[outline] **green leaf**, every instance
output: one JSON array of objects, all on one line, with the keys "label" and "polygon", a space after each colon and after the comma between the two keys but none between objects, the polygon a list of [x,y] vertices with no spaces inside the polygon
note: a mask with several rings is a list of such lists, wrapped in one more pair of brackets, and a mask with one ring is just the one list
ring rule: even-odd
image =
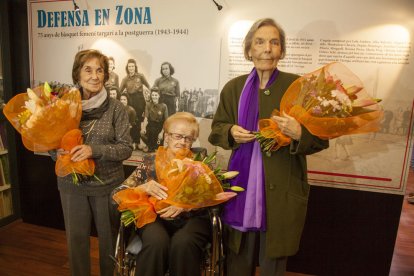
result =
[{"label": "green leaf", "polygon": [[208,165],[214,160],[216,159],[216,157],[217,151],[214,152],[206,157],[204,158],[202,162]]},{"label": "green leaf", "polygon": [[317,89],[318,91],[322,90],[324,86],[326,81],[325,80],[325,72],[323,67],[317,79]]},{"label": "green leaf", "polygon": [[95,174],[93,175],[96,180],[102,184],[104,184],[102,180],[97,176]]},{"label": "green leaf", "polygon": [[43,88],[44,94],[45,95],[47,99],[49,99],[52,91],[52,89],[48,83],[49,82],[45,82],[44,85],[44,90]]},{"label": "green leaf", "polygon": [[197,152],[193,159],[195,160],[193,161],[202,161],[202,157],[201,152]]},{"label": "green leaf", "polygon": [[124,226],[128,226],[135,221],[135,217],[134,213],[130,210],[124,210],[126,211],[122,211],[121,216],[121,220],[124,225]]}]

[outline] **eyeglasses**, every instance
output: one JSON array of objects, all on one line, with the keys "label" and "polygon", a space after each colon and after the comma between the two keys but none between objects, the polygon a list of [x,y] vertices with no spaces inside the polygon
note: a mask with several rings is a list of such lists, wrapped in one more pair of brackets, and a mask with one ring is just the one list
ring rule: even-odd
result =
[{"label": "eyeglasses", "polygon": [[185,143],[191,143],[195,141],[194,137],[190,136],[187,136],[176,133],[168,133],[173,139],[178,141],[184,138]]}]

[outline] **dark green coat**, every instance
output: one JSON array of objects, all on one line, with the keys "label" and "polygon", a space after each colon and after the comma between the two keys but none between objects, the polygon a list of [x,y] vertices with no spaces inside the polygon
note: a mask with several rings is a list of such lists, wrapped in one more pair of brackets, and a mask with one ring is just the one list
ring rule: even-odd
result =
[{"label": "dark green coat", "polygon": [[[266,235],[266,257],[273,258],[293,255],[298,251],[300,239],[305,221],[309,191],[310,187],[307,181],[307,170],[306,155],[318,152],[329,147],[329,142],[312,135],[302,125],[302,135],[300,141],[293,141],[290,146],[280,148],[269,157],[262,155],[265,175],[266,209],[267,216]],[[220,102],[212,123],[212,131],[208,140],[214,145],[227,149],[236,150],[239,146],[230,136],[230,128],[237,123],[238,115],[238,103],[247,75],[243,75],[228,82],[224,87],[220,96]],[[288,87],[298,76],[290,73],[280,72],[276,80],[269,88],[271,92],[270,96],[265,95],[263,90],[259,90],[259,118],[269,118],[275,108],[279,109],[281,98]],[[231,229],[228,242],[231,249],[237,253],[241,242],[241,232]]]}]

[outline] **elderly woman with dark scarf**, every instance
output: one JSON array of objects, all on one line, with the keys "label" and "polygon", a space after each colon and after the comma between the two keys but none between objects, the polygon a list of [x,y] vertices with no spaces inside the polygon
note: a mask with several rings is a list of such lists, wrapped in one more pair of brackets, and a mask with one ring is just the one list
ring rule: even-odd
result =
[{"label": "elderly woman with dark scarf", "polygon": [[113,189],[124,181],[123,160],[129,158],[132,152],[132,143],[129,131],[128,115],[124,106],[118,101],[109,97],[104,87],[104,83],[108,80],[108,58],[96,50],[85,50],[77,53],[73,64],[72,77],[75,84],[79,85],[82,97],[82,116],[79,128],[83,131],[84,144],[76,146],[68,153],[59,148],[54,154],[72,154],[71,160],[75,162],[90,158],[95,161],[95,174],[97,178],[92,177],[82,178],[78,185],[73,184],[71,175],[57,178],[64,217],[69,253],[69,262],[71,275],[90,275],[90,238],[91,224],[93,218],[98,233],[99,249],[100,275],[113,275],[114,263],[109,256],[114,255],[115,241],[117,230],[117,224],[119,220],[118,213],[112,204],[110,195]]}]

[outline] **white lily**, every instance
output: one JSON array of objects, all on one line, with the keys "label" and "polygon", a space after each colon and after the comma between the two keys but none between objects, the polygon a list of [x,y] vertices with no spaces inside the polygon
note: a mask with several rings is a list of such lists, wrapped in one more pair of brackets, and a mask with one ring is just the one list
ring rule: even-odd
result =
[{"label": "white lily", "polygon": [[175,169],[171,169],[171,170],[167,172],[167,177],[169,177],[169,175],[173,173],[178,171],[178,168],[173,168]]},{"label": "white lily", "polygon": [[36,101],[30,100],[29,101],[25,101],[25,105],[26,109],[30,111],[33,115],[34,114],[36,110],[36,106],[37,106],[35,102]]},{"label": "white lily", "polygon": [[239,186],[231,186],[229,189],[236,192],[240,192],[245,191],[245,189]]},{"label": "white lily", "polygon": [[210,184],[212,183],[212,181],[211,177],[207,174],[203,174],[204,177],[207,183]]},{"label": "white lily", "polygon": [[184,167],[184,163],[183,160],[177,159],[173,159],[172,162],[176,164],[177,167],[179,172],[182,172]]},{"label": "white lily", "polygon": [[39,97],[37,95],[32,89],[28,88],[27,89],[27,93],[29,97],[29,99],[34,101],[35,102],[39,101]]},{"label": "white lily", "polygon": [[223,179],[232,179],[238,175],[240,173],[237,171],[229,171],[222,174]]}]

